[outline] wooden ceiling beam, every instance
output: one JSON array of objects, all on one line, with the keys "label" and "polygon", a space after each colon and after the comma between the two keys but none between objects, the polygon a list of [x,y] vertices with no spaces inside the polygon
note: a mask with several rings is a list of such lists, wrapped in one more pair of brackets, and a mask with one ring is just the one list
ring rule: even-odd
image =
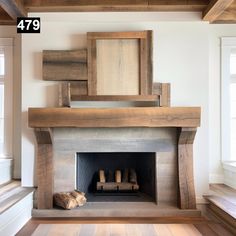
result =
[{"label": "wooden ceiling beam", "polygon": [[217,18],[218,17],[235,1],[233,0],[211,0],[209,4],[205,10],[203,11],[203,15],[202,19],[205,21],[214,22]]},{"label": "wooden ceiling beam", "polygon": [[26,17],[27,15],[27,13],[22,2],[22,0],[0,0],[0,5],[14,21],[15,19],[16,21],[17,17]]},{"label": "wooden ceiling beam", "polygon": [[104,11],[108,12],[117,11],[201,11],[207,7],[209,0],[178,0],[180,1],[174,0],[167,1],[161,0],[82,0],[78,1],[74,0],[39,0],[35,1],[31,0],[25,0],[24,2],[27,10],[33,12],[55,12],[59,11],[64,12],[89,12]]}]

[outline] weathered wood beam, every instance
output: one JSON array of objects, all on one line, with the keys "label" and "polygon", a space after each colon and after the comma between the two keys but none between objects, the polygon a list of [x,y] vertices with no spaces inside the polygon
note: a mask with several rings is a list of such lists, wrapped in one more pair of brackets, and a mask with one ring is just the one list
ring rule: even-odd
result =
[{"label": "weathered wood beam", "polygon": [[15,19],[16,21],[17,17],[25,17],[27,16],[27,12],[24,7],[22,0],[0,0],[0,5],[14,21]]},{"label": "weathered wood beam", "polygon": [[179,207],[182,209],[196,209],[196,200],[194,184],[193,165],[193,144],[195,136],[197,129],[195,128],[181,128],[180,133],[178,144],[178,162],[179,184]]},{"label": "weathered wood beam", "polygon": [[97,109],[89,108],[29,108],[28,115],[29,127],[35,128],[46,127],[79,127],[83,128],[100,127],[198,127],[200,124],[200,107],[131,107],[129,108],[95,108]]},{"label": "weathered wood beam", "polygon": [[231,23],[235,24],[236,22],[236,1],[234,1],[234,3],[224,11],[221,15],[217,17],[213,23]]},{"label": "weathered wood beam", "polygon": [[38,209],[49,209],[53,208],[53,155],[52,140],[51,129],[49,128],[36,128],[34,131],[36,137],[37,145],[37,183],[38,181],[37,201]]},{"label": "weathered wood beam", "polygon": [[29,0],[25,0],[25,5],[28,10],[32,12],[49,12],[62,11],[66,12],[73,11],[71,12],[81,11],[81,12],[85,11],[89,12],[96,11],[202,11],[208,5],[208,0],[178,0],[180,1],[174,0],[167,1],[159,0],[99,0],[83,0],[79,1],[73,0],[68,1],[64,0],[39,0],[35,1]]},{"label": "weathered wood beam", "polygon": [[211,0],[209,4],[205,10],[203,12],[203,16],[202,18],[205,22],[206,21],[212,22],[216,20],[218,16],[219,16],[235,1],[233,0]]}]

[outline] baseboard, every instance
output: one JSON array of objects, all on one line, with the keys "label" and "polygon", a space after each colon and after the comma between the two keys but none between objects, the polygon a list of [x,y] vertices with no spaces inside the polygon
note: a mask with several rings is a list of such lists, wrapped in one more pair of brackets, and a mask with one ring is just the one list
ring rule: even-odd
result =
[{"label": "baseboard", "polygon": [[7,159],[1,158],[0,161],[0,174],[1,172],[0,179],[0,185],[3,184],[7,183],[7,182],[11,181],[12,177],[13,161],[12,159]]},{"label": "baseboard", "polygon": [[9,236],[15,235],[25,224],[31,217],[31,213],[33,205],[33,193],[29,193],[28,195],[21,200],[6,211],[0,215],[0,235]]},{"label": "baseboard", "polygon": [[224,183],[224,175],[222,174],[210,174],[209,184],[210,183],[214,184],[217,183]]}]

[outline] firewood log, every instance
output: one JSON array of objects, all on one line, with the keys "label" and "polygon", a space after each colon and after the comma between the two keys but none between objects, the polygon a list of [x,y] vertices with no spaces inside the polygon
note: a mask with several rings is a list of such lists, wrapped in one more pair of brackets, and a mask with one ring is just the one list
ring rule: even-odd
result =
[{"label": "firewood log", "polygon": [[137,175],[135,169],[131,168],[133,169],[130,169],[130,181],[129,182],[136,184],[137,184]]},{"label": "firewood log", "polygon": [[54,196],[53,195],[55,205],[56,205],[68,210],[77,207],[77,202],[75,198],[69,193],[63,192],[59,193],[55,193]]},{"label": "firewood log", "polygon": [[105,173],[104,170],[99,170],[99,182],[105,183],[106,181],[105,177]]},{"label": "firewood log", "polygon": [[86,193],[82,192],[76,190],[72,192],[71,193],[71,194],[75,199],[77,203],[77,206],[82,206],[86,203],[87,199],[86,200],[85,194]]},{"label": "firewood log", "polygon": [[115,182],[117,183],[121,183],[121,171],[120,170],[116,170],[115,173]]},{"label": "firewood log", "polygon": [[128,182],[129,180],[128,176],[129,178],[129,170],[126,168],[123,172],[122,178],[122,182]]}]

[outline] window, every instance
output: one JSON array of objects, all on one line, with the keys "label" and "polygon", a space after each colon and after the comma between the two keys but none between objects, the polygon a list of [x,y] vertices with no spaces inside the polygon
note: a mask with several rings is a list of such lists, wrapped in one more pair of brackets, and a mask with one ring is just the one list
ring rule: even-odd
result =
[{"label": "window", "polygon": [[12,122],[13,116],[13,77],[13,40],[9,38],[0,38],[0,157],[12,157],[12,130],[13,126]]},{"label": "window", "polygon": [[221,93],[222,97],[221,110],[222,116],[221,114],[222,127],[221,131],[222,135],[222,161],[236,161],[236,38],[232,37],[228,37],[226,38],[222,38],[222,58],[221,56],[222,61],[221,88],[222,88]]}]

